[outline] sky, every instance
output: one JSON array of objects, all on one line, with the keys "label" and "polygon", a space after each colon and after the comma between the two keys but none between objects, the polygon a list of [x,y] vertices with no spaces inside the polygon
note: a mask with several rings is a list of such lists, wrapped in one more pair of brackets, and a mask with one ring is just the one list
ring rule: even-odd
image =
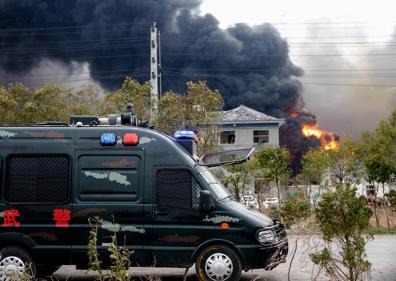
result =
[{"label": "sky", "polygon": [[292,61],[304,69],[305,75],[300,79],[304,87],[303,96],[307,107],[316,114],[319,124],[324,130],[334,131],[342,136],[351,135],[356,138],[360,136],[361,132],[375,128],[380,120],[386,118],[392,110],[396,109],[396,87],[390,87],[396,84],[396,34],[395,30],[396,18],[394,14],[396,3],[382,0],[375,1],[337,0],[327,1],[291,0],[266,1],[262,0],[204,0],[201,6],[201,13],[211,13],[218,19],[222,28],[241,22],[256,25],[266,22],[273,24],[288,42]]}]

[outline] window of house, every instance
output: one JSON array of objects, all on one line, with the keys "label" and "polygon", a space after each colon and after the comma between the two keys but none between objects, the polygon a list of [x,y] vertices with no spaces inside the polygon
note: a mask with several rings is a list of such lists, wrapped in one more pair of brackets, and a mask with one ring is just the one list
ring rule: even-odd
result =
[{"label": "window of house", "polygon": [[198,182],[192,175],[190,171],[182,169],[165,169],[157,171],[156,180],[156,190],[157,202],[159,205],[175,207],[186,208],[192,209],[190,208],[199,209],[199,196],[201,188]]},{"label": "window of house", "polygon": [[256,143],[268,143],[269,141],[269,131],[267,130],[254,130],[253,133],[253,142]]},{"label": "window of house", "polygon": [[68,200],[70,173],[70,159],[66,156],[49,156],[31,155],[27,156],[21,155],[11,155],[7,161],[7,172],[5,190],[5,200],[11,203],[64,203]]},{"label": "window of house", "polygon": [[374,185],[367,185],[366,188],[366,195],[369,196],[375,196],[376,192],[375,187]]},{"label": "window of house", "polygon": [[223,131],[221,132],[220,133],[220,143],[223,144],[231,144],[235,143],[235,131]]}]

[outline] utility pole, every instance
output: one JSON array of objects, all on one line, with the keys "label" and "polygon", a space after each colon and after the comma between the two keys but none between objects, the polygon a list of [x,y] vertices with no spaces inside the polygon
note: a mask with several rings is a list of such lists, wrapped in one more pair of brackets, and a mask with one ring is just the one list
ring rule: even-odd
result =
[{"label": "utility pole", "polygon": [[151,85],[150,96],[150,124],[154,124],[157,115],[158,109],[158,100],[159,96],[158,87],[158,76],[159,78],[158,69],[158,40],[157,35],[158,37],[158,32],[155,21],[150,29],[151,34],[150,39],[150,81]]},{"label": "utility pole", "polygon": [[163,97],[162,96],[162,67],[161,50],[161,43],[160,30],[158,30],[158,69],[159,87],[159,98]]}]

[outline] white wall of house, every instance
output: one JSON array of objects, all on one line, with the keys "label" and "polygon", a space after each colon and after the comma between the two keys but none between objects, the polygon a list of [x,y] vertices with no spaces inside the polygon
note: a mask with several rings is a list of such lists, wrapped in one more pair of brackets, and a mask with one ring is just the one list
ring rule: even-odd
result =
[{"label": "white wall of house", "polygon": [[263,127],[241,128],[236,127],[232,128],[222,128],[219,130],[220,132],[225,131],[235,131],[235,142],[230,144],[225,144],[219,143],[219,146],[224,150],[229,150],[240,149],[251,148],[256,145],[253,138],[255,130],[268,130],[268,144],[270,145],[279,146],[279,127]]},{"label": "white wall of house", "polygon": [[[362,196],[367,196],[367,190],[370,185],[367,183],[360,183],[360,184],[356,186],[357,190],[357,195],[359,196],[364,195]],[[389,193],[390,189],[388,184],[385,184],[383,188],[382,185],[379,186],[377,196],[379,198],[384,198],[384,194],[385,194]]]}]

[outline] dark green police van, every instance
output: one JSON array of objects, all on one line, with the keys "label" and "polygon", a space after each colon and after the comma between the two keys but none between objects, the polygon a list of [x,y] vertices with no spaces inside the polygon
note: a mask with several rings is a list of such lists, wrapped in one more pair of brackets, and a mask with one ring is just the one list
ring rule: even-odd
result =
[{"label": "dark green police van", "polygon": [[119,243],[133,250],[132,263],[141,266],[154,265],[160,267],[189,267],[195,263],[199,280],[238,280],[242,270],[261,268],[269,270],[285,261],[288,245],[284,227],[278,222],[235,201],[229,193],[205,165],[196,160],[175,139],[150,129],[126,126],[76,126],[0,127],[1,202],[0,261],[0,280],[9,280],[11,275],[21,273],[29,263],[38,277],[61,265],[74,263],[79,268],[88,268],[87,248],[90,226],[87,220],[94,217],[99,217],[98,248],[104,258],[113,233],[118,233]]}]

